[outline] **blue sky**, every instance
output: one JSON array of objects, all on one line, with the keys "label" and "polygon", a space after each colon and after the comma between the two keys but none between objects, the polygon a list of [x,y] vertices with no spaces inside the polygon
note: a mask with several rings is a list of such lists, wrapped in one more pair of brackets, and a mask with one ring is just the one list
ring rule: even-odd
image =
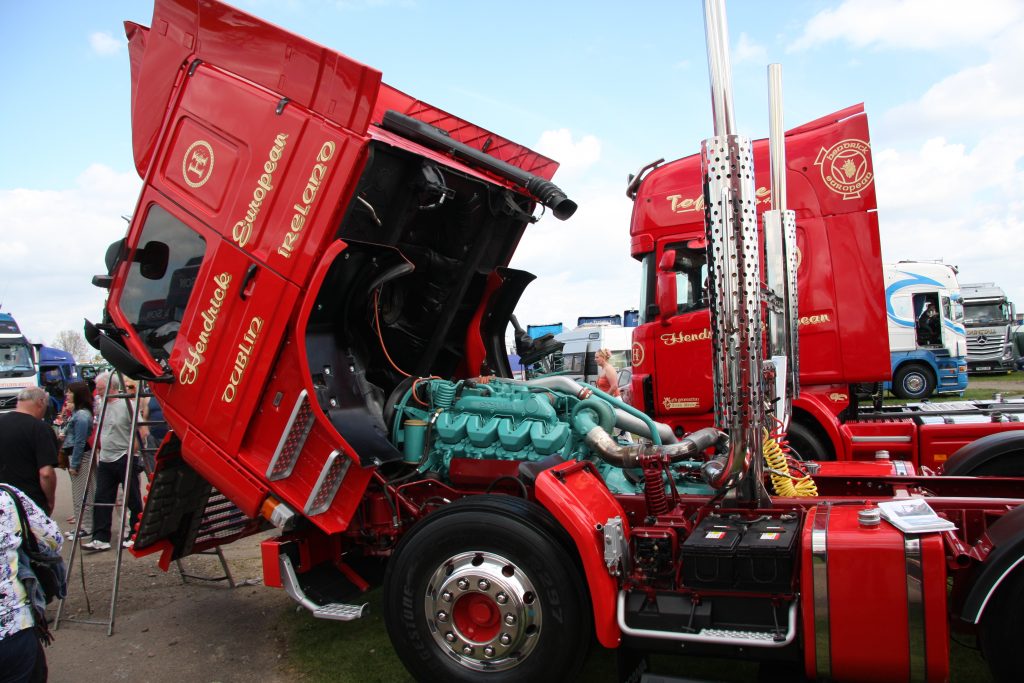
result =
[{"label": "blue sky", "polygon": [[[246,0],[234,5],[380,69],[387,83],[558,159],[564,165],[555,179],[582,207],[574,218],[564,224],[548,217],[529,229],[513,264],[539,275],[518,309],[522,323],[573,322],[577,316],[611,313],[637,305],[639,270],[628,254],[629,201],[624,196],[626,175],[652,160],[693,154],[711,130],[702,11],[699,1],[506,3],[402,1]],[[1024,99],[1017,81],[1024,68],[1024,3],[1014,1],[858,0],[768,2],[735,0],[727,2],[738,129],[757,138],[767,134],[766,64],[783,64],[786,125],[791,127],[863,100],[870,116],[884,259],[943,259],[960,267],[962,281],[996,280],[1024,306],[1022,204],[1024,133],[1019,131]],[[0,301],[35,341],[49,341],[62,329],[80,330],[82,317],[99,318],[103,297],[88,281],[101,269],[105,245],[122,236],[139,188],[130,152],[130,83],[122,20],[150,24],[152,6],[146,2],[4,2],[0,4],[0,57],[4,62],[2,121],[6,162],[0,165]]]}]

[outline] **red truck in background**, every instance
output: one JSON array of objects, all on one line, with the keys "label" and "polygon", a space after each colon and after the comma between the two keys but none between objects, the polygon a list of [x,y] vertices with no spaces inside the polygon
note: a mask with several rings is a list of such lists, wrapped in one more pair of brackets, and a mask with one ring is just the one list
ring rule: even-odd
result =
[{"label": "red truck in background", "polygon": [[[1024,629],[1024,508],[1018,479],[928,475],[890,463],[822,462],[815,480],[792,472],[778,439],[760,439],[761,415],[773,401],[762,394],[760,324],[738,329],[713,307],[714,328],[747,335],[748,359],[724,358],[736,385],[716,386],[715,394],[747,392],[729,435],[716,425],[681,437],[632,407],[564,377],[511,380],[503,340],[515,304],[532,275],[506,267],[538,204],[567,219],[576,207],[551,181],[556,162],[381,83],[379,72],[213,0],[157,0],[151,29],[130,24],[134,155],[144,186],[125,239],[111,245],[98,285],[110,289],[103,322],[86,324],[86,337],[119,372],[150,382],[172,429],[161,445],[142,517],[133,521],[135,555],[159,554],[161,564],[275,526],[279,534],[262,543],[264,579],[321,618],[351,620],[363,615],[359,594],[382,585],[384,619],[395,650],[417,681],[563,681],[576,676],[592,640],[622,653],[624,679],[640,676],[633,656],[655,651],[758,660],[786,667],[796,676],[847,681],[946,680],[950,630],[977,636],[997,678],[1011,679]],[[750,164],[749,142],[717,128],[706,149],[729,150],[723,165],[706,153],[703,197],[736,191],[735,209],[754,200],[738,165]],[[880,519],[878,504],[901,501],[952,528],[910,534]],[[708,248],[758,283],[757,258],[723,240],[722,216],[709,216]],[[721,4],[709,3],[705,14],[716,45],[728,45]],[[717,297],[736,285],[711,268],[708,285]],[[757,322],[761,306],[744,299],[735,314]]]},{"label": "red truck in background", "polygon": [[[786,133],[788,200],[796,215],[798,254],[799,330],[799,396],[794,399],[788,442],[802,458],[870,461],[882,449],[892,458],[939,470],[957,450],[983,437],[1024,428],[1024,402],[996,400],[882,408],[880,401],[880,383],[892,379],[873,168],[867,119],[862,105],[856,105],[791,130]],[[655,419],[672,425],[681,434],[712,425],[711,329],[706,291],[707,266],[700,156],[696,155],[653,167],[632,180],[628,192],[635,202],[630,229],[632,255],[643,263],[642,323],[634,330],[632,403]],[[1000,458],[1001,466],[987,473],[1024,475],[1024,433],[1000,438],[1000,450],[1012,449]],[[754,164],[757,171],[756,207],[759,214],[772,206],[768,188],[767,139],[754,142]],[[658,278],[660,261],[666,250],[675,251],[674,278]],[[675,287],[677,304],[667,311],[659,308],[659,286]]]}]

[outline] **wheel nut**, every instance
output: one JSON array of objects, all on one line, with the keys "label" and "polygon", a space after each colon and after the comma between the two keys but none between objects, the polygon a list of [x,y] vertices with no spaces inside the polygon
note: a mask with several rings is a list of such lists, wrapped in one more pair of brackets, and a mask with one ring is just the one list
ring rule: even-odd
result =
[{"label": "wheel nut", "polygon": [[442,622],[446,622],[448,618],[448,617],[447,613],[443,611],[439,611],[436,616],[437,620]]},{"label": "wheel nut", "polygon": [[467,645],[467,646],[463,647],[463,651],[462,649],[463,654],[467,655],[468,656],[473,654],[473,648]]},{"label": "wheel nut", "polygon": [[507,614],[504,620],[507,625],[514,625],[516,622],[516,617],[512,614]]},{"label": "wheel nut", "polygon": [[468,579],[462,578],[457,581],[458,589],[462,590],[466,590],[469,588],[469,584]]},{"label": "wheel nut", "polygon": [[501,644],[506,646],[510,644],[512,640],[510,634],[506,633],[500,635],[499,641]]},{"label": "wheel nut", "polygon": [[456,640],[455,635],[451,632],[447,632],[445,635],[445,640],[450,643],[454,642]]},{"label": "wheel nut", "polygon": [[490,585],[490,584],[486,579],[483,579],[479,580],[478,585],[479,589],[485,591],[489,589]]},{"label": "wheel nut", "polygon": [[505,604],[508,599],[507,595],[504,593],[500,593],[495,596],[495,600],[500,604]]},{"label": "wheel nut", "polygon": [[494,647],[488,646],[484,648],[484,652],[485,656],[489,658],[494,657],[495,653]]},{"label": "wheel nut", "polygon": [[449,591],[445,591],[441,594],[441,598],[446,602],[451,602],[452,600],[452,595]]}]

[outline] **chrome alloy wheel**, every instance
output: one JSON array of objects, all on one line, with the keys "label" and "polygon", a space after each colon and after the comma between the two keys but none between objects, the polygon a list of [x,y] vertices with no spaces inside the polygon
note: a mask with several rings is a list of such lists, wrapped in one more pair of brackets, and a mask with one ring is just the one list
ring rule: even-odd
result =
[{"label": "chrome alloy wheel", "polygon": [[541,607],[535,588],[527,575],[507,559],[491,552],[467,552],[453,556],[439,566],[427,583],[425,599],[425,614],[431,634],[440,649],[461,665],[477,671],[501,671],[511,669],[527,658],[538,642],[542,619]]},{"label": "chrome alloy wheel", "polygon": [[903,385],[907,393],[914,395],[920,394],[926,388],[926,381],[923,375],[919,373],[911,373],[904,378]]}]

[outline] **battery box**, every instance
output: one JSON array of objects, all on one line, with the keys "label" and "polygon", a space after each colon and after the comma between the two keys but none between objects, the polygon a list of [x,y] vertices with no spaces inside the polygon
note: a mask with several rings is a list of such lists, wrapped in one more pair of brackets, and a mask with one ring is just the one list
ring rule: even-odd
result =
[{"label": "battery box", "polygon": [[799,521],[794,515],[750,520],[729,516],[710,515],[699,523],[681,546],[682,573],[685,584],[693,588],[708,588],[731,589],[772,593],[787,593],[791,591],[796,537],[799,532]]},{"label": "battery box", "polygon": [[796,518],[784,517],[758,520],[747,526],[737,546],[736,561],[736,587],[742,590],[752,590],[766,592],[781,593],[790,592],[792,585],[792,576],[795,559],[794,546],[798,532],[798,522]]},{"label": "battery box", "polygon": [[684,542],[681,550],[683,577],[686,584],[693,587],[728,588],[733,586],[735,579],[735,565],[736,549],[742,534],[742,527],[732,518],[710,515],[700,522]]}]

